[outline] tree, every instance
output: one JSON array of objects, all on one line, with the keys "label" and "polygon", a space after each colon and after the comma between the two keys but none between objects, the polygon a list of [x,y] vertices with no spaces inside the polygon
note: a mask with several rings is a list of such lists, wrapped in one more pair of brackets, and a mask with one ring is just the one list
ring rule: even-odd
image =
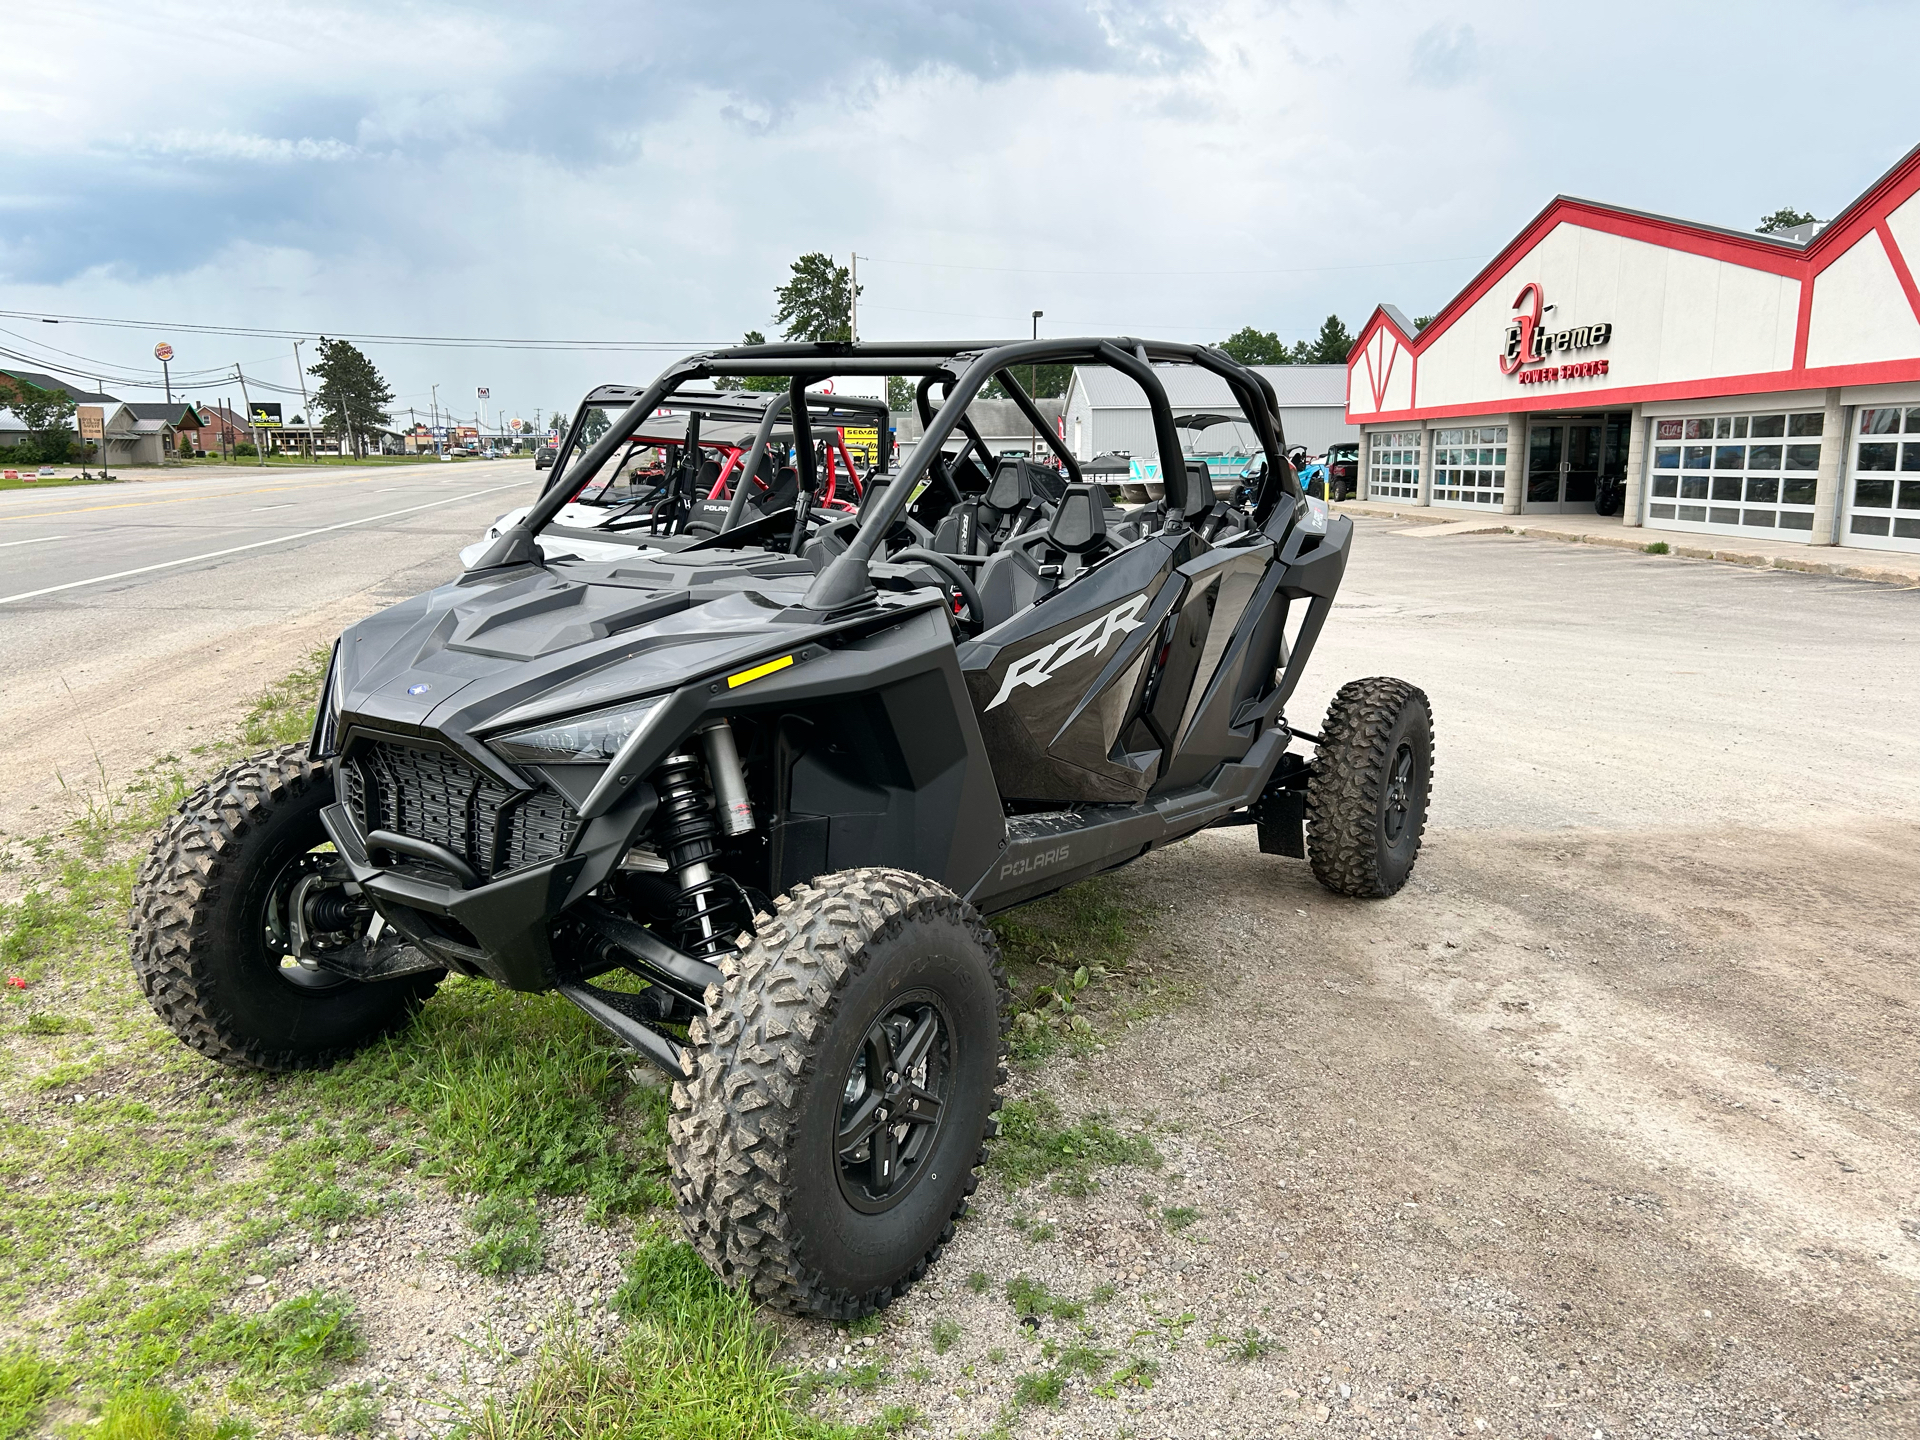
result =
[{"label": "tree", "polygon": [[1262,332],[1251,326],[1247,326],[1221,342],[1215,347],[1243,365],[1278,365],[1292,363],[1291,353],[1275,332]]},{"label": "tree", "polygon": [[890,412],[908,412],[914,410],[917,387],[917,378],[890,375],[887,379],[887,396]]},{"label": "tree", "polygon": [[1416,332],[1423,330],[1435,318],[1432,314],[1415,317],[1414,322]]},{"label": "tree", "polygon": [[1314,341],[1296,345],[1295,356],[1305,355],[1295,363],[1331,364],[1345,364],[1355,339],[1336,315],[1328,315]]},{"label": "tree", "polygon": [[[1035,398],[1060,398],[1064,396],[1070,382],[1073,367],[1067,363],[1025,367],[1013,366],[1016,380]],[[983,398],[1008,398],[1004,388],[996,379],[989,381],[980,393]]]},{"label": "tree", "polygon": [[369,358],[351,343],[321,336],[319,340],[319,361],[307,372],[322,382],[310,399],[329,430],[349,436],[355,456],[364,456],[366,432],[389,423],[393,392]]},{"label": "tree", "polygon": [[851,277],[848,268],[835,265],[830,255],[810,251],[791,264],[792,279],[774,292],[780,305],[775,317],[785,339],[807,341],[844,341],[851,338]]},{"label": "tree", "polygon": [[569,417],[558,411],[554,411],[550,415],[547,428],[552,432],[557,432],[564,435],[570,423]]},{"label": "tree", "polygon": [[1796,210],[1791,207],[1784,207],[1763,218],[1756,228],[1758,233],[1765,233],[1769,234],[1805,224],[1817,223],[1817,217],[1810,213]]},{"label": "tree", "polygon": [[64,391],[50,391],[0,376],[0,396],[24,424],[28,432],[29,458],[42,463],[62,463],[68,459],[75,439],[71,424],[77,405]]},{"label": "tree", "polygon": [[[715,375],[714,380],[717,385],[754,391],[775,392],[788,390],[790,383],[790,376],[762,375],[741,376],[737,375]],[[767,343],[765,335],[757,330],[748,330],[741,340],[742,347],[762,346]]]}]

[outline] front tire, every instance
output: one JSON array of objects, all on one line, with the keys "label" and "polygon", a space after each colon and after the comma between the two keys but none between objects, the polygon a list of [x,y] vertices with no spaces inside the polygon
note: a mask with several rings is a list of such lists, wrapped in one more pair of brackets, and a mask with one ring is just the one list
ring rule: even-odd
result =
[{"label": "front tire", "polygon": [[973,1192],[1000,1102],[1009,996],[996,943],[975,910],[951,891],[916,874],[873,867],[826,876],[783,895],[745,948],[722,963],[726,981],[710,994],[710,1014],[690,1026],[689,1079],[675,1086],[669,1150],[680,1213],[689,1237],[719,1276],[772,1307],[843,1321],[866,1315],[905,1293],[938,1257]]},{"label": "front tire", "polygon": [[1352,681],[1341,689],[1330,706],[1309,780],[1306,804],[1307,849],[1315,877],[1328,891],[1357,898],[1383,898],[1397,893],[1409,877],[1421,846],[1430,793],[1433,751],[1431,706],[1424,692],[1401,679],[1377,677]]},{"label": "front tire", "polygon": [[408,1023],[445,974],[440,969],[363,983],[299,966],[277,954],[290,879],[325,868],[329,841],[319,815],[335,796],[329,771],[307,759],[304,743],[272,751],[236,765],[190,796],[157,836],[136,880],[133,897],[131,962],[154,1010],[184,1043],[216,1061],[235,1067],[276,1072],[324,1068]]}]

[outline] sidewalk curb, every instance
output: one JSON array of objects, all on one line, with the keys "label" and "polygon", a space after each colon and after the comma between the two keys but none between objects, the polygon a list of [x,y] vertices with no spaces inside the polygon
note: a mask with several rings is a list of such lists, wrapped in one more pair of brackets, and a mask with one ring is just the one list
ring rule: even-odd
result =
[{"label": "sidewalk curb", "polygon": [[[1829,560],[1774,555],[1737,549],[1684,543],[1668,537],[1675,532],[1651,531],[1636,526],[1630,539],[1626,535],[1576,533],[1552,528],[1502,522],[1499,531],[1527,538],[1601,546],[1641,553],[1654,541],[1643,537],[1650,535],[1664,538],[1672,556],[1739,565],[1753,569],[1772,569],[1920,588],[1920,570],[1910,570],[1837,559]],[[1433,525],[1452,523],[1452,514],[1435,514],[1431,508],[1405,509],[1387,506],[1360,508],[1344,502],[1337,507],[1341,513]],[[1809,547],[1816,550],[1836,550],[1842,547]]]}]

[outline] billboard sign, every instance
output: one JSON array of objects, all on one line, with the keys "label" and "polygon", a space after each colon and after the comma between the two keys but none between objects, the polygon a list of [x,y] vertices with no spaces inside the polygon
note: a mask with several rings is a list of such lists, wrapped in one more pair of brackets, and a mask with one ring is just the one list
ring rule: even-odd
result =
[{"label": "billboard sign", "polygon": [[490,387],[483,387],[477,387],[477,397],[482,400],[490,399]]},{"label": "billboard sign", "polygon": [[100,406],[82,405],[77,407],[75,413],[80,436],[83,441],[100,442],[104,437],[104,408]]},{"label": "billboard sign", "polygon": [[249,424],[254,429],[272,429],[283,428],[283,414],[282,405],[277,402],[258,402],[250,405],[251,414]]},{"label": "billboard sign", "polygon": [[174,348],[168,343],[163,341],[156,344],[153,353],[156,359],[164,363],[169,362],[174,356]]}]

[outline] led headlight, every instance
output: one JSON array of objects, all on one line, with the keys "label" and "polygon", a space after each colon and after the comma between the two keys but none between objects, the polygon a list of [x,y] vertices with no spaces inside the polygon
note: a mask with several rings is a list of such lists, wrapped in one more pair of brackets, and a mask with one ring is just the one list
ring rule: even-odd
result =
[{"label": "led headlight", "polygon": [[654,696],[525,729],[489,739],[488,746],[508,760],[536,763],[610,762],[623,744],[665,700],[665,696]]}]

